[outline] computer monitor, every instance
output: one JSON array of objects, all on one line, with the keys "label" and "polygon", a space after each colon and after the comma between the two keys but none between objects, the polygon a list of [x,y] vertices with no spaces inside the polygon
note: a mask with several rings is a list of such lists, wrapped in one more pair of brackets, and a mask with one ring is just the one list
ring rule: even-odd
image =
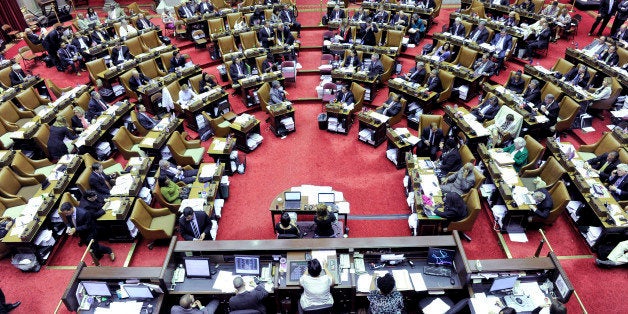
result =
[{"label": "computer monitor", "polygon": [[320,203],[330,205],[334,203],[335,203],[335,194],[333,193],[318,193],[318,203]]},{"label": "computer monitor", "polygon": [[87,295],[92,296],[106,296],[110,297],[111,296],[111,292],[106,282],[90,281],[84,281],[80,283],[83,285],[83,286]]},{"label": "computer monitor", "polygon": [[453,267],[453,263],[455,255],[455,250],[436,248],[429,248],[428,252],[427,261],[427,265],[448,266]]},{"label": "computer monitor", "polygon": [[153,298],[153,295],[149,287],[148,287],[144,285],[124,285],[123,287],[127,294],[129,298],[134,299],[149,299]]},{"label": "computer monitor", "polygon": [[298,285],[301,277],[307,270],[308,266],[308,262],[306,261],[290,261],[289,264],[289,272],[288,276],[289,280],[287,280],[287,285]]},{"label": "computer monitor", "polygon": [[491,287],[490,290],[491,293],[505,291],[511,290],[513,289],[518,278],[518,276],[509,276],[507,277],[499,277],[494,279]]},{"label": "computer monitor", "polygon": [[191,278],[211,278],[211,264],[209,258],[195,257],[188,257],[184,259],[184,264],[186,273],[186,277]]},{"label": "computer monitor", "polygon": [[249,275],[260,276],[260,256],[235,256],[234,259],[235,269],[235,273],[239,275]]},{"label": "computer monitor", "polygon": [[284,195],[286,201],[300,201],[301,199],[301,192],[285,192]]}]

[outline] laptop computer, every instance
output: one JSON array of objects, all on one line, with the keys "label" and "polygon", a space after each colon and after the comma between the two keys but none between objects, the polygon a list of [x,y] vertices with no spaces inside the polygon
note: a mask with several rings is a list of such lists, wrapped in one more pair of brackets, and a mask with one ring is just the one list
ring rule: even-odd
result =
[{"label": "laptop computer", "polygon": [[331,206],[335,204],[335,194],[333,193],[318,193],[318,203],[321,203],[326,205]]},{"label": "laptop computer", "polygon": [[492,285],[490,289],[490,293],[494,294],[511,292],[514,287],[516,282],[518,278],[518,276],[509,276],[505,277],[499,277],[494,279]]},{"label": "laptop computer", "polygon": [[285,202],[284,209],[289,210],[296,210],[301,209],[301,192],[284,192],[284,196]]}]

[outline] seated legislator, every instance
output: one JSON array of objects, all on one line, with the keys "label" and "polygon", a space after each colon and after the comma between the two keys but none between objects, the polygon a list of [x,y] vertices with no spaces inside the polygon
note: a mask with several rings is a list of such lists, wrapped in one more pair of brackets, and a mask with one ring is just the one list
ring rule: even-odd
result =
[{"label": "seated legislator", "polygon": [[539,188],[532,195],[536,205],[531,207],[533,215],[528,217],[528,221],[531,222],[535,216],[541,219],[544,219],[548,217],[553,206],[553,201],[550,194],[546,188]]},{"label": "seated legislator", "polygon": [[514,75],[512,75],[508,81],[505,87],[507,89],[515,93],[516,94],[522,94],[525,88],[525,81],[522,77],[522,73],[521,70],[517,70]]},{"label": "seated legislator", "polygon": [[437,122],[432,122],[429,127],[425,127],[422,131],[421,136],[421,140],[417,144],[417,156],[429,156],[431,160],[436,160],[437,153],[440,151],[441,146],[443,143],[444,136],[443,131],[439,128]]},{"label": "seated legislator", "polygon": [[84,209],[79,207],[74,207],[70,202],[66,202],[61,205],[59,214],[65,216],[68,235],[73,235],[76,233],[80,238],[82,243],[88,244],[92,240],[91,250],[97,259],[100,259],[105,254],[109,255],[111,261],[115,261],[115,255],[111,248],[99,244],[98,237],[98,233],[96,225],[96,218],[91,213]]},{"label": "seated legislator", "polygon": [[255,310],[262,314],[266,314],[266,308],[263,301],[268,295],[268,293],[264,287],[264,283],[260,282],[253,290],[248,291],[246,288],[246,284],[241,276],[238,276],[233,279],[233,285],[236,290],[236,294],[229,299],[229,311]]},{"label": "seated legislator", "polygon": [[581,64],[575,67],[570,70],[564,75],[563,80],[575,86],[579,86],[583,88],[587,87],[590,77],[589,73],[588,73],[586,65]]},{"label": "seated legislator", "polygon": [[97,192],[93,190],[87,190],[82,197],[78,206],[90,212],[96,220],[97,219],[105,214],[104,208],[103,210],[105,204],[104,199],[100,198]]},{"label": "seated legislator", "polygon": [[102,112],[108,109],[108,105],[103,101],[100,94],[96,91],[92,91],[90,94],[91,97],[88,104],[88,110],[86,114],[86,120],[92,121],[100,116]]},{"label": "seated legislator", "polygon": [[201,3],[198,5],[197,10],[200,14],[212,13],[214,10],[215,9],[212,3],[207,0],[201,0]]},{"label": "seated legislator", "polygon": [[90,36],[92,40],[92,42],[96,44],[97,45],[102,44],[107,42],[111,39],[109,35],[106,31],[102,29],[101,25],[96,25]]},{"label": "seated legislator", "polygon": [[278,70],[278,66],[274,59],[274,57],[270,52],[265,59],[263,61],[261,65],[261,72],[264,73],[269,73]]},{"label": "seated legislator", "polygon": [[331,212],[326,204],[317,204],[316,214],[314,218],[315,228],[315,235],[321,237],[332,237],[336,234],[333,228],[333,224],[336,220],[335,214]]},{"label": "seated legislator", "polygon": [[92,172],[89,177],[88,182],[92,190],[93,190],[98,194],[100,198],[104,199],[109,197],[111,188],[115,183],[114,178],[118,175],[114,174],[108,175],[104,173],[102,164],[97,162],[92,165]]},{"label": "seated legislator", "polygon": [[596,265],[603,267],[614,267],[623,265],[628,264],[628,239],[618,243],[608,255],[606,259],[604,260],[596,258]]},{"label": "seated legislator", "polygon": [[120,6],[120,5],[115,2],[109,4],[109,9],[107,12],[107,20],[111,21],[126,17],[126,13],[124,11]]},{"label": "seated legislator", "polygon": [[442,83],[439,76],[439,69],[435,69],[430,72],[430,73],[428,77],[424,86],[427,90],[428,91],[439,93],[442,92],[443,88]]},{"label": "seated legislator", "polygon": [[176,204],[180,204],[182,200],[181,197],[181,191],[182,187],[181,187],[171,180],[164,174],[159,177],[158,181],[160,189],[161,194],[168,203]]},{"label": "seated legislator", "polygon": [[502,147],[506,145],[511,140],[517,136],[520,129],[521,129],[522,121],[521,116],[519,119],[515,119],[515,115],[512,113],[507,113],[503,119],[495,119],[495,123],[488,127],[490,134],[489,138],[488,145],[494,147]]},{"label": "seated legislator", "polygon": [[184,84],[181,86],[181,90],[180,90],[178,95],[179,99],[178,101],[181,106],[187,106],[194,100],[197,95],[194,91],[194,90],[189,87],[188,84]]},{"label": "seated legislator", "polygon": [[70,72],[76,73],[77,76],[81,76],[81,71],[85,71],[85,66],[84,59],[77,48],[73,45],[69,44],[66,42],[62,41],[60,48],[57,53],[58,57],[60,61],[60,67],[64,69],[71,68]]},{"label": "seated legislator", "polygon": [[432,56],[433,56],[437,57],[439,62],[443,62],[444,61],[449,62],[451,58],[453,53],[451,44],[449,42],[445,42],[444,44],[439,47],[433,52]]},{"label": "seated legislator", "polygon": [[171,59],[170,60],[170,66],[168,70],[169,74],[175,72],[175,70],[185,67],[186,63],[185,59],[178,50],[175,50]]},{"label": "seated legislator", "polygon": [[617,66],[619,62],[619,56],[617,52],[617,47],[614,45],[609,45],[606,51],[602,52],[596,58],[605,64],[609,66]]},{"label": "seated legislator", "polygon": [[216,311],[220,303],[219,300],[212,300],[207,306],[203,306],[199,300],[195,300],[194,296],[190,294],[186,294],[181,297],[179,301],[179,305],[172,306],[170,313],[173,314],[214,314]]},{"label": "seated legislator", "polygon": [[388,273],[381,277],[377,273],[372,276],[372,280],[369,293],[367,297],[370,303],[369,308],[370,313],[376,314],[395,313],[402,313],[404,306],[403,298],[401,293],[395,289],[395,280],[392,274]]},{"label": "seated legislator", "polygon": [[83,57],[87,57],[88,55],[88,50],[92,45],[92,41],[88,36],[77,33],[71,43],[74,46],[78,49],[83,56]]},{"label": "seated legislator", "polygon": [[409,43],[411,44],[418,45],[421,39],[425,37],[426,27],[426,22],[422,19],[420,15],[416,13],[413,13],[409,23],[409,27],[407,31],[409,38]]},{"label": "seated legislator", "polygon": [[185,184],[189,184],[194,182],[198,173],[198,169],[187,169],[189,170],[184,169],[180,166],[175,165],[164,159],[159,161],[160,175],[166,176],[171,180],[175,182],[184,182]]},{"label": "seated legislator", "polygon": [[328,16],[328,20],[331,21],[340,21],[346,18],[345,13],[343,10],[340,10],[340,6],[336,4]]},{"label": "seated legislator", "polygon": [[21,66],[17,63],[16,63],[11,66],[12,71],[10,72],[9,73],[9,78],[12,86],[13,85],[18,85],[24,82],[28,75],[22,70]]},{"label": "seated legislator", "polygon": [[202,75],[201,79],[199,82],[198,90],[202,93],[210,91],[213,88],[217,86],[217,83],[212,76],[208,73],[204,72]]},{"label": "seated legislator", "polygon": [[420,7],[427,9],[434,9],[436,6],[436,4],[434,0],[418,0],[420,1],[416,1],[417,6]]},{"label": "seated legislator", "polygon": [[549,125],[554,126],[557,121],[560,108],[558,103],[555,99],[554,94],[547,94],[543,102],[538,108],[534,108],[543,114],[549,119]]},{"label": "seated legislator", "polygon": [[369,16],[369,15],[365,10],[365,9],[361,7],[354,11],[354,14],[351,19],[352,21],[365,22]]},{"label": "seated legislator", "polygon": [[232,63],[229,70],[232,81],[235,82],[249,75],[249,71],[247,66],[246,65],[241,59],[234,56],[232,59]]},{"label": "seated legislator", "polygon": [[402,105],[400,101],[400,95],[396,94],[393,94],[391,98],[386,101],[380,108],[375,111],[379,113],[385,115],[389,117],[393,117],[399,113],[402,107]]},{"label": "seated legislator", "polygon": [[485,53],[480,59],[475,61],[473,65],[473,77],[481,77],[486,78],[490,77],[495,73],[496,67],[495,63],[490,60],[489,54]]},{"label": "seated legislator", "polygon": [[96,81],[96,85],[98,92],[101,96],[106,102],[112,102],[117,98],[116,94],[113,90],[112,88],[104,86],[104,85],[101,79],[97,79]]},{"label": "seated legislator", "polygon": [[256,26],[263,25],[265,21],[266,20],[264,11],[261,6],[256,6],[255,9],[250,18],[250,25],[252,26]]},{"label": "seated legislator", "polygon": [[78,106],[77,106],[73,108],[73,112],[74,114],[71,118],[71,127],[75,134],[79,134],[83,131],[88,128],[90,124],[86,117],[85,116],[85,112],[82,107]]},{"label": "seated legislator", "polygon": [[343,106],[343,108],[347,109],[352,110],[355,103],[355,99],[353,94],[347,85],[342,85],[341,90],[341,91],[337,93],[335,98],[335,102],[341,103]]},{"label": "seated legislator", "polygon": [[383,6],[378,7],[378,8],[373,16],[373,22],[378,23],[387,23],[389,18],[389,13],[384,10]]},{"label": "seated legislator", "polygon": [[503,147],[503,151],[509,153],[513,156],[514,162],[513,167],[518,173],[522,166],[527,163],[528,151],[526,147],[526,143],[525,139],[521,137],[514,138],[513,144],[512,144],[504,148]]},{"label": "seated legislator", "polygon": [[34,33],[32,29],[28,28],[27,27],[24,31],[26,35],[26,37],[30,40],[32,44],[37,45],[38,45],[42,44],[45,34],[46,33],[42,32],[38,35]]},{"label": "seated legislator", "polygon": [[445,219],[448,221],[444,224],[447,225],[451,222],[459,221],[465,218],[468,214],[467,206],[462,198],[459,194],[455,193],[449,193],[444,196],[443,203],[443,207],[442,211],[438,209],[434,209],[434,213],[440,217]]},{"label": "seated legislator", "polygon": [[[279,24],[277,25],[276,34],[276,45],[293,45],[295,41],[294,37],[290,31],[290,29],[286,27],[285,28],[283,24]],[[288,57],[287,55],[284,57]]]},{"label": "seated legislator", "polygon": [[491,41],[491,45],[495,47],[494,54],[497,60],[496,71],[498,72],[503,66],[504,60],[512,48],[512,36],[506,32],[506,28],[504,26],[494,37]]},{"label": "seated legislator", "polygon": [[610,97],[612,93],[612,81],[611,77],[605,77],[603,80],[602,84],[600,87],[593,89],[592,98],[597,101],[598,100],[602,100],[610,98]]},{"label": "seated legislator", "polygon": [[261,27],[258,31],[257,36],[259,41],[262,45],[264,48],[268,48],[273,44],[275,39],[274,38],[275,34],[271,25],[271,23],[269,20],[265,20],[263,27]]},{"label": "seated legislator", "polygon": [[509,11],[508,17],[504,22],[504,26],[511,27],[513,27],[518,26],[519,22],[516,16],[517,13],[515,11],[511,11],[510,13]]},{"label": "seated legislator", "polygon": [[141,13],[139,14],[138,15],[138,19],[136,20],[136,24],[137,30],[141,30],[148,29],[156,27],[155,26],[151,21],[144,16],[145,15]]},{"label": "seated legislator", "polygon": [[119,36],[123,38],[123,39],[127,37],[128,36],[132,36],[137,34],[138,30],[133,26],[129,24],[128,20],[125,19],[121,21],[120,26],[118,30]]},{"label": "seated legislator", "polygon": [[195,4],[193,1],[188,1],[190,2],[185,3],[179,7],[178,12],[179,16],[182,18],[190,18],[194,16],[196,11]]},{"label": "seated legislator", "polygon": [[437,162],[437,167],[436,171],[438,176],[441,177],[445,176],[449,173],[458,171],[462,166],[462,162],[458,146],[456,140],[449,138],[444,142],[443,147],[443,152]]},{"label": "seated legislator", "polygon": [[296,238],[300,238],[301,234],[299,229],[297,225],[291,222],[291,220],[290,216],[287,212],[283,212],[281,218],[280,217],[280,222],[275,225],[275,232],[279,235],[292,235]]},{"label": "seated legislator", "polygon": [[553,1],[552,3],[547,5],[546,7],[541,10],[540,14],[550,19],[556,17],[559,13],[560,9],[558,6],[558,1]]},{"label": "seated legislator", "polygon": [[453,24],[449,27],[449,33],[455,36],[464,37],[466,33],[466,31],[465,27],[462,23],[462,19],[460,17],[456,17]]},{"label": "seated legislator", "polygon": [[136,93],[138,93],[138,88],[141,86],[149,83],[151,79],[147,76],[135,69],[132,70],[132,75],[129,80],[129,88]]},{"label": "seated legislator", "polygon": [[272,85],[272,87],[269,93],[270,95],[270,99],[269,104],[273,105],[275,104],[279,104],[283,102],[287,101],[286,95],[290,95],[283,88],[279,82],[280,81],[273,81],[271,85]]},{"label": "seated legislator", "polygon": [[[308,266],[306,271],[299,280],[299,282],[303,290],[299,303],[300,309],[306,310],[313,307],[327,306],[332,307],[334,302],[331,292],[331,287],[335,284],[330,272],[327,268],[327,263],[321,264],[318,259],[315,258],[307,262]],[[325,274],[322,273],[324,267]]]},{"label": "seated legislator", "polygon": [[377,45],[376,40],[375,33],[379,32],[379,30],[374,22],[370,22],[365,23],[360,23],[360,34],[362,34],[361,40],[363,45],[371,46],[375,46]]},{"label": "seated legislator", "polygon": [[212,228],[212,222],[207,214],[203,211],[195,211],[190,207],[183,208],[183,214],[179,220],[179,225],[181,236],[187,241],[194,241],[213,240],[210,232]]},{"label": "seated legislator", "polygon": [[491,96],[490,98],[486,99],[483,103],[471,110],[471,114],[475,117],[477,121],[482,122],[489,120],[493,120],[500,108],[499,103],[497,96]]},{"label": "seated legislator", "polygon": [[412,68],[402,77],[406,80],[410,82],[421,84],[423,84],[427,75],[427,73],[424,66],[424,63],[420,61],[417,61],[415,67]]},{"label": "seated legislator", "polygon": [[[297,36],[300,37],[300,34],[302,26],[297,20],[295,15],[292,9],[290,9],[288,5],[284,4],[283,8],[280,13],[279,17],[280,17],[282,23],[290,26],[290,29],[297,32]],[[278,24],[281,25],[283,24]]]},{"label": "seated legislator", "polygon": [[150,130],[154,128],[159,122],[158,120],[152,117],[146,113],[146,109],[145,106],[140,104],[138,107],[138,111],[137,115],[138,121],[143,128],[147,130]]},{"label": "seated legislator", "polygon": [[384,68],[382,63],[379,59],[379,55],[374,53],[371,57],[371,63],[369,66],[367,75],[370,77],[378,77],[382,74],[384,73]]},{"label": "seated legislator", "polygon": [[75,139],[78,137],[70,129],[67,122],[65,117],[61,116],[57,116],[56,120],[50,128],[49,137],[47,144],[48,149],[50,156],[52,160],[57,160],[64,155],[68,154],[68,148],[64,142],[65,138],[71,139]]},{"label": "seated legislator", "polygon": [[608,181],[608,189],[611,193],[614,198],[619,201],[628,199],[628,177],[627,179],[628,171],[628,164],[620,163],[616,168],[610,175]]},{"label": "seated legislator", "polygon": [[[528,86],[525,91],[522,95],[526,103],[531,103],[535,105],[541,102],[541,89],[539,83],[539,81],[535,79],[532,79],[528,85]],[[525,104],[520,104],[521,108],[525,108]]]},{"label": "seated legislator", "polygon": [[346,67],[348,68],[352,67],[355,69],[361,68],[362,64],[362,63],[360,59],[357,55],[355,50],[350,48],[347,52],[346,56],[342,64],[342,67]]},{"label": "seated legislator", "polygon": [[531,13],[535,12],[535,5],[533,1],[531,0],[524,0],[519,4],[515,6],[515,7],[519,8]]},{"label": "seated legislator", "polygon": [[605,36],[599,36],[599,37],[595,39],[589,44],[582,49],[582,52],[590,56],[597,56],[603,52],[608,48],[607,37]]},{"label": "seated legislator", "polygon": [[543,22],[541,25],[541,29],[532,34],[525,43],[526,43],[526,47],[524,48],[523,57],[524,60],[529,61],[531,60],[534,49],[538,49],[548,47],[551,35],[551,30],[547,22]]},{"label": "seated legislator", "polygon": [[129,60],[133,59],[133,55],[130,53],[129,48],[125,45],[123,45],[119,42],[117,42],[115,46],[111,51],[111,61],[113,65],[117,65]]},{"label": "seated legislator", "polygon": [[397,11],[390,17],[389,24],[397,26],[397,25],[406,26],[408,25],[408,16],[405,14],[398,11]]},{"label": "seated legislator", "polygon": [[608,182],[609,178],[611,174],[616,168],[619,163],[619,155],[617,151],[612,151],[602,154],[587,161],[587,162],[591,169],[597,173],[601,182]]},{"label": "seated legislator", "polygon": [[484,43],[488,41],[489,33],[485,26],[486,22],[482,21],[478,23],[478,24],[474,30],[470,32],[466,39],[468,39],[473,42],[477,43],[479,45]]},{"label": "seated legislator", "polygon": [[474,166],[472,163],[466,163],[463,167],[456,172],[449,175],[443,178],[440,187],[443,195],[447,195],[450,193],[455,193],[459,195],[462,195],[470,191],[473,187],[475,183]]},{"label": "seated legislator", "polygon": [[628,42],[628,24],[624,24],[620,26],[614,34],[612,34],[612,38],[617,41],[622,42]]}]

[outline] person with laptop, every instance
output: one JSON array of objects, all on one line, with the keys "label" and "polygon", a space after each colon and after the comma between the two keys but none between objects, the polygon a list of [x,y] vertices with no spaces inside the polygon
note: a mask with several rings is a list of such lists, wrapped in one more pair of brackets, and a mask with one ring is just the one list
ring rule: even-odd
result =
[{"label": "person with laptop", "polygon": [[180,298],[179,305],[172,306],[170,314],[213,314],[217,309],[219,305],[219,300],[214,300],[210,301],[206,306],[203,306],[199,300],[195,300],[194,296],[190,294],[185,294]]},{"label": "person with laptop", "polygon": [[320,237],[333,237],[335,233],[333,228],[333,224],[336,220],[336,216],[329,211],[329,207],[325,204],[319,203],[316,209],[316,215],[314,219],[315,227],[315,234]]},{"label": "person with laptop", "polygon": [[300,299],[299,306],[299,313],[314,307],[318,308],[326,306],[333,307],[334,300],[331,294],[331,287],[335,284],[332,276],[328,275],[332,273],[327,269],[326,262],[324,268],[326,274],[321,274],[323,267],[318,259],[313,259],[307,262],[307,270],[299,280],[299,284],[303,287],[303,292]]},{"label": "person with laptop", "polygon": [[264,283],[260,282],[253,290],[249,291],[246,290],[246,284],[241,276],[238,276],[233,279],[233,285],[236,290],[236,294],[229,299],[229,305],[230,311],[247,310],[256,310],[260,313],[265,314],[266,310],[263,300],[267,297],[268,293],[264,287]]},{"label": "person with laptop", "polygon": [[367,297],[370,303],[369,310],[373,314],[401,313],[404,307],[403,298],[400,292],[394,289],[395,287],[395,279],[390,273],[386,273],[382,278],[377,274],[373,275],[369,294]]},{"label": "person with laptop", "polygon": [[297,225],[291,221],[291,218],[288,212],[283,212],[280,219],[280,222],[275,225],[275,232],[279,235],[293,235],[297,238],[301,238],[301,234],[299,229]]}]

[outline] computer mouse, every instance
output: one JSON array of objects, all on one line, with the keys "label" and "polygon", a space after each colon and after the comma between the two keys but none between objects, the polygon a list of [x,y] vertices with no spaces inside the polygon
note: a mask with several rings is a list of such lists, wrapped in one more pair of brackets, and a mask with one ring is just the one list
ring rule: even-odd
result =
[{"label": "computer mouse", "polygon": [[515,298],[515,301],[520,304],[524,303],[522,302],[524,301],[520,298],[519,297]]}]

